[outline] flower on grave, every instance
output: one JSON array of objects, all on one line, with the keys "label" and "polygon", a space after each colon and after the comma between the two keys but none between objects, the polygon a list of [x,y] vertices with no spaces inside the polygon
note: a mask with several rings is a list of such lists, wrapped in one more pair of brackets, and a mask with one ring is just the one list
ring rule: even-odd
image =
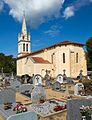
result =
[{"label": "flower on grave", "polygon": [[55,106],[54,109],[55,112],[66,109],[66,103],[64,106],[62,105],[63,106],[59,105]]},{"label": "flower on grave", "polygon": [[27,109],[24,105],[19,103],[19,104],[16,105],[13,110],[17,112],[16,113],[26,112],[27,110]]},{"label": "flower on grave", "polygon": [[45,100],[44,96],[40,96],[40,103],[44,103],[45,101]]},{"label": "flower on grave", "polygon": [[80,114],[81,112],[82,116],[86,116],[88,114],[92,114],[92,106],[84,106],[83,104],[80,108]]}]

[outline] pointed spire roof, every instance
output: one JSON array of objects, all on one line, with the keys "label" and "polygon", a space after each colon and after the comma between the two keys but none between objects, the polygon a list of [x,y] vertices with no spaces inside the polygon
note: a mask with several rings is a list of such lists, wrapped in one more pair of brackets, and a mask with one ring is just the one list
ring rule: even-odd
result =
[{"label": "pointed spire roof", "polygon": [[25,12],[24,12],[22,25],[22,34],[25,35],[27,34],[26,23],[25,16]]}]

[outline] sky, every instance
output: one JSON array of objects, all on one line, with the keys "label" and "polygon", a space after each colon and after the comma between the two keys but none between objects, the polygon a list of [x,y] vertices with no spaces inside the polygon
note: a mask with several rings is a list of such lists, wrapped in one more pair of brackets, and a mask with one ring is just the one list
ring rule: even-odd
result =
[{"label": "sky", "polygon": [[0,0],[0,53],[3,53],[7,55],[12,55],[15,57],[17,57],[18,37],[18,33],[21,33],[22,24],[23,14],[25,10],[25,14],[27,26],[27,32],[30,33],[31,37],[31,50],[32,52],[39,49],[50,46],[50,45],[66,40],[70,40],[76,42],[84,43],[85,44],[88,39],[88,38],[92,37],[92,0]]}]

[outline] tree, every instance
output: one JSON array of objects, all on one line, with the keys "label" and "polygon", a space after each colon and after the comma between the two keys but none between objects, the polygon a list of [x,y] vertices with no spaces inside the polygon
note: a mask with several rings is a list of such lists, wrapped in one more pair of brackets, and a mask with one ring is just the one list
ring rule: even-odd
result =
[{"label": "tree", "polygon": [[92,37],[91,37],[86,41],[86,45],[87,55],[87,62],[88,70],[92,70]]},{"label": "tree", "polygon": [[86,43],[87,53],[90,60],[92,61],[92,37],[90,37],[87,41]]},{"label": "tree", "polygon": [[11,73],[12,72],[16,73],[16,59],[12,57],[14,56],[11,55],[7,56],[2,53],[0,53],[0,71],[3,67],[3,71],[6,73]]}]

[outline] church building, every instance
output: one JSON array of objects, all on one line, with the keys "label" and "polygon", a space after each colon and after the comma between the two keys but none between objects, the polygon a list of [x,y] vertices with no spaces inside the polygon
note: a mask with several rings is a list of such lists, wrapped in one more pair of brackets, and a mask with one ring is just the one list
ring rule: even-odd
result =
[{"label": "church building", "polygon": [[27,32],[25,16],[23,18],[22,29],[21,35],[20,33],[18,36],[18,49],[17,66],[17,75],[19,76],[27,74],[31,76],[37,74],[39,74],[43,76],[43,78],[46,73],[46,70],[48,70],[51,76],[51,77],[55,77],[59,74],[63,74],[65,71],[65,74],[69,77],[77,77],[82,69],[84,77],[86,74],[87,76],[87,72],[86,57],[85,52],[83,48],[84,44],[78,43],[79,42],[67,41],[62,41],[58,43],[52,45],[45,48],[43,48],[33,52],[29,51],[31,50],[31,43],[30,36]]}]

